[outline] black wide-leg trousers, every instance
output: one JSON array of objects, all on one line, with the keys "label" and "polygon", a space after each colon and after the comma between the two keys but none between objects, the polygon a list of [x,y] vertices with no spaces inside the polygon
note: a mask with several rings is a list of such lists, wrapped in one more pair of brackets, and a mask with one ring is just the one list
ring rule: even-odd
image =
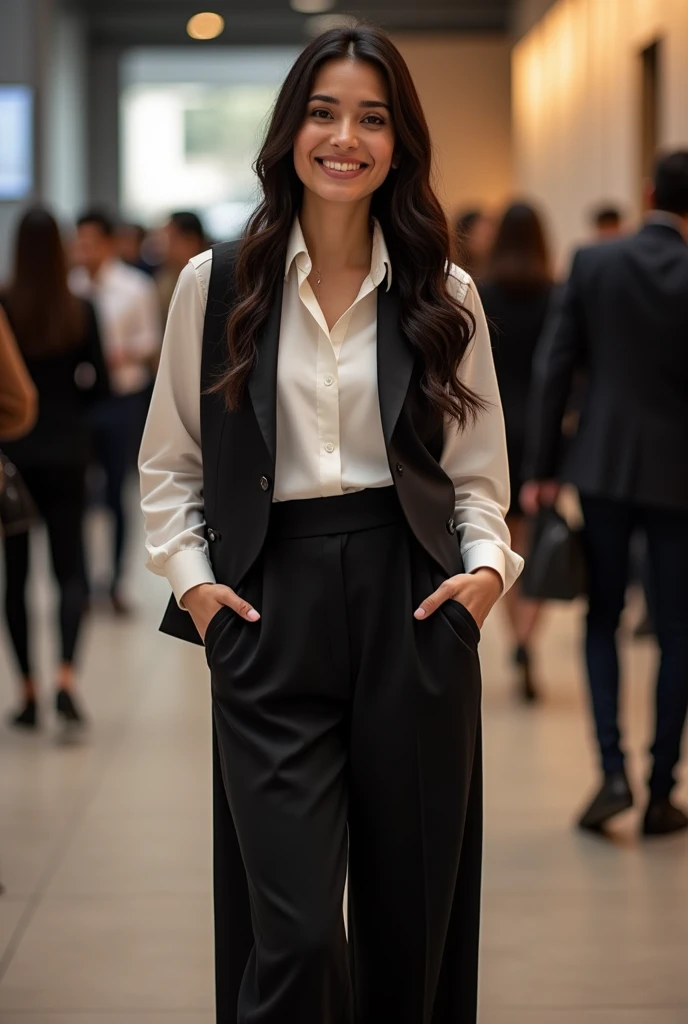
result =
[{"label": "black wide-leg trousers", "polygon": [[[255,625],[222,608],[210,623],[205,643],[212,681],[215,773],[215,875],[217,1022],[225,1024],[476,1024],[482,821],[479,632],[468,611],[452,600],[424,622],[413,619],[413,610],[445,577],[409,533],[392,488],[332,498],[275,504],[264,552],[238,591],[262,613]],[[348,865],[348,943],[342,904]]]}]

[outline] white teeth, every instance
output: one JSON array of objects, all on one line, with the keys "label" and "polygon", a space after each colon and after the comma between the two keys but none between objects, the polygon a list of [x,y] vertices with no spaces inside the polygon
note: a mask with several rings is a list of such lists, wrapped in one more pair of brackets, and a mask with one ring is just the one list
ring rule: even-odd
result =
[{"label": "white teeth", "polygon": [[359,163],[342,163],[323,160],[324,167],[338,171],[352,171],[360,169],[362,165]]}]

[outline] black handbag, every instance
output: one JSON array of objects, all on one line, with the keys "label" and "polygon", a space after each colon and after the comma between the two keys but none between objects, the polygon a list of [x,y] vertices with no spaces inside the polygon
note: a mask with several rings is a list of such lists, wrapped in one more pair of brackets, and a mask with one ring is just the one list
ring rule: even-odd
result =
[{"label": "black handbag", "polygon": [[40,516],[31,495],[15,465],[0,450],[0,532],[9,537],[24,533],[39,521]]},{"label": "black handbag", "polygon": [[587,594],[587,564],[580,531],[573,529],[554,507],[541,509],[532,521],[529,552],[520,583],[523,596],[535,600],[549,600],[570,601]]}]

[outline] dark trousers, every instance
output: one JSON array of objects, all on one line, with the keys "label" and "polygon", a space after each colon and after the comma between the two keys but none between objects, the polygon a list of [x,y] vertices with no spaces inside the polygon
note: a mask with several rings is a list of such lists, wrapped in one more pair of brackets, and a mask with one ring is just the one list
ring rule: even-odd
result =
[{"label": "dark trousers", "polygon": [[642,529],[647,537],[651,604],[661,657],[656,693],[656,733],[652,751],[654,762],[650,785],[654,796],[667,796],[674,784],[673,772],[680,758],[680,744],[688,707],[688,567],[688,512],[638,506],[614,500],[580,496],[585,522],[584,536],[589,564],[590,592],[586,646],[588,673],[603,770],[609,772],[621,770],[624,764],[618,721],[619,671],[616,632],[624,605],[628,578],[631,537],[636,529]]},{"label": "dark trousers", "polygon": [[[87,596],[83,535],[85,496],[85,466],[62,466],[18,467],[46,525],[53,567],[60,591],[59,617],[62,661],[73,662]],[[6,574],[5,607],[9,632],[22,674],[29,675],[31,671],[28,622],[25,592],[29,569],[29,534],[21,534],[4,539]]]},{"label": "dark trousers", "polygon": [[113,517],[112,574],[112,590],[116,589],[120,581],[124,552],[127,536],[127,517],[123,499],[126,480],[131,471],[137,442],[140,438],[142,417],[145,406],[146,392],[127,395],[112,395],[93,410],[91,417],[91,424],[96,458],[104,473],[106,486],[105,495],[106,504]]},{"label": "dark trousers", "polygon": [[[445,577],[412,538],[390,491],[273,505],[273,523],[262,555],[238,591],[262,613],[260,623],[250,624],[224,608],[211,621],[205,641],[212,682],[215,766],[215,880],[217,1019],[220,1024],[382,1024],[476,1024],[482,821],[479,632],[468,612],[454,601],[423,622],[413,620],[413,609]],[[349,877],[348,945],[341,906],[348,863]]]}]

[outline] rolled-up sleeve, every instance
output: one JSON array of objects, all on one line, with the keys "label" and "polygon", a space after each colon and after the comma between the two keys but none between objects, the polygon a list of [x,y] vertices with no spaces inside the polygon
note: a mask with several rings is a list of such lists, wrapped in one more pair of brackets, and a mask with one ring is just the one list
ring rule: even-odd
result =
[{"label": "rolled-up sleeve", "polygon": [[470,573],[484,567],[492,568],[501,576],[506,593],[523,569],[523,559],[511,550],[509,531],[504,520],[510,501],[510,486],[504,421],[486,318],[474,283],[466,274],[454,268],[449,282],[454,296],[476,317],[475,333],[461,365],[460,373],[462,381],[484,401],[486,408],[478,417],[477,422],[460,432],[453,420],[446,423],[441,466],[453,481],[455,489],[455,518],[465,570]]},{"label": "rolled-up sleeve", "polygon": [[211,256],[205,254],[187,265],[180,275],[171,303],[157,376],[139,457],[142,509],[145,520],[148,569],[167,578],[180,605],[184,594],[195,585],[215,582],[204,533],[203,474],[200,431],[200,378],[204,316],[207,297],[207,277]]}]

